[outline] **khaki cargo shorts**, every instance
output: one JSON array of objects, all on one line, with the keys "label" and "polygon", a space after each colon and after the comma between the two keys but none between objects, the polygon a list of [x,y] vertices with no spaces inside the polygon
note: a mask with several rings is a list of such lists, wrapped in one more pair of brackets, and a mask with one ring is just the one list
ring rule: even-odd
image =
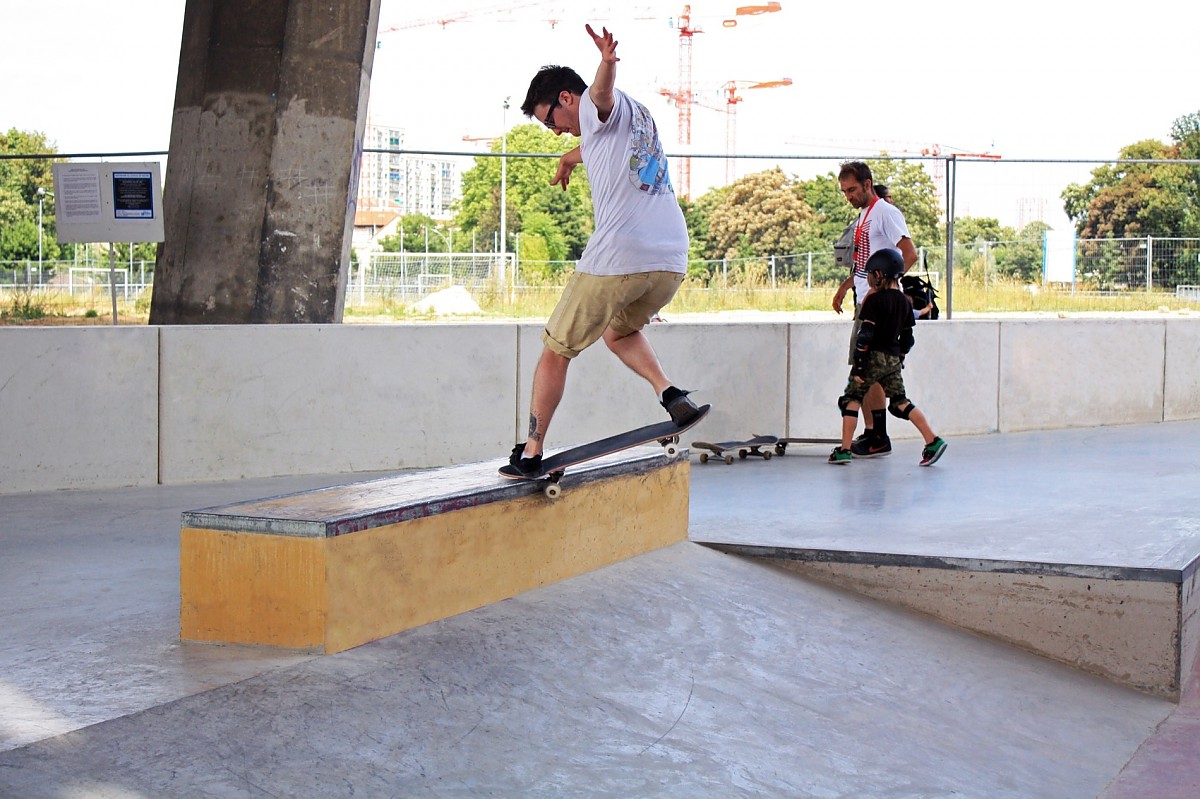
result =
[{"label": "khaki cargo shorts", "polygon": [[605,276],[576,272],[572,275],[546,326],[542,339],[547,348],[568,359],[573,358],[599,339],[610,326],[621,337],[639,331],[675,296],[685,276],[681,273],[659,271],[626,275]]}]

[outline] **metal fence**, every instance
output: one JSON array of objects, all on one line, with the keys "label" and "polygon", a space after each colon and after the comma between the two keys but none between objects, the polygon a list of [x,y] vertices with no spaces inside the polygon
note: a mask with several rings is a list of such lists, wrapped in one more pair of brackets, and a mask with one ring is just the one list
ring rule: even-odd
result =
[{"label": "metal fence", "polygon": [[[1039,234],[1020,238],[1028,223],[1039,222],[1062,236],[1073,229],[1062,208],[1068,188],[1088,184],[1094,170],[1117,166],[1118,161],[1030,160],[913,157],[895,158],[867,152],[834,157],[797,155],[733,156],[734,167],[719,157],[693,155],[693,186],[705,165],[734,176],[779,165],[797,179],[836,174],[840,162],[851,159],[917,162],[933,179],[941,216],[926,220],[924,231],[954,229],[953,262],[948,269],[946,247],[929,245],[929,234],[918,236],[919,269],[937,279],[944,293],[1015,286],[1052,295],[1138,296],[1159,295],[1181,301],[1195,301],[1200,283],[1200,239],[1164,236],[1077,240],[1073,245],[1067,273],[1049,267],[1046,246]],[[563,285],[574,263],[523,260],[518,252],[424,253],[385,253],[362,251],[347,273],[347,305],[363,304],[381,297],[409,302],[452,284],[473,291],[503,289],[514,294],[527,288]],[[0,293],[43,291],[72,297],[109,291],[110,277],[122,299],[144,298],[153,281],[153,260],[118,260],[115,275],[108,275],[106,254],[89,257],[87,249],[72,261],[35,260],[0,263]],[[692,261],[689,286],[716,293],[731,289],[765,291],[780,289],[826,290],[844,279],[844,271],[835,264],[831,248],[812,252],[776,254],[762,257]],[[962,220],[1000,219],[1018,238],[966,239]],[[468,168],[478,156],[495,157],[499,154],[463,153],[462,168]],[[507,153],[508,158],[554,157],[543,154]],[[45,234],[53,237],[53,218],[48,219]],[[30,218],[38,219],[36,206],[31,207]]]},{"label": "metal fence", "polygon": [[106,266],[85,266],[76,261],[14,261],[0,262],[0,292],[11,294],[17,292],[54,294],[79,300],[98,293],[108,297],[114,287],[119,299],[132,302],[152,287],[154,262],[146,261],[123,262],[111,269]]},{"label": "metal fence", "polygon": [[[985,240],[955,243],[955,280],[968,280],[984,288],[1002,282],[1069,291],[1076,294],[1160,293],[1187,300],[1200,299],[1200,238],[1076,239],[1070,274],[1056,276],[1047,270],[1046,248],[1041,241]],[[348,271],[347,304],[352,306],[383,298],[399,302],[414,301],[452,285],[473,291],[520,291],[532,286],[562,286],[576,262],[520,260],[516,253],[367,253]],[[821,289],[835,286],[844,277],[843,268],[835,264],[832,252],[810,252],[762,257],[691,261],[688,267],[692,285],[718,291],[725,289]],[[77,261],[0,262],[0,292],[20,291],[53,293],[75,298],[109,294],[114,285],[118,298],[129,302],[148,292],[153,282],[153,261],[126,262],[112,270],[104,266],[81,266]],[[918,248],[918,269],[940,288],[945,281],[945,248]]]},{"label": "metal fence", "polygon": [[347,304],[364,303],[370,298],[384,297],[401,300],[417,300],[435,291],[459,285],[470,290],[514,285],[517,279],[516,256],[512,253],[395,253],[361,252],[356,266],[351,269],[348,277]]}]

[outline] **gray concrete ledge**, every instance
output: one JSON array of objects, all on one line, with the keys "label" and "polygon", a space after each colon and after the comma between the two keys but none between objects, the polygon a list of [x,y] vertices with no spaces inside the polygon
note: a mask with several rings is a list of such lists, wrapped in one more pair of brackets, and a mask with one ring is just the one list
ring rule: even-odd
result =
[{"label": "gray concrete ledge", "polygon": [[751,557],[820,563],[835,563],[874,566],[890,566],[1019,575],[1046,575],[1085,578],[1099,580],[1126,580],[1170,583],[1178,586],[1194,572],[1200,559],[1194,560],[1183,569],[1130,567],[1063,563],[926,556],[894,553],[790,548],[775,546],[758,546],[707,541],[692,538],[695,542],[726,553]]},{"label": "gray concrete ledge", "polygon": [[[505,461],[491,461],[422,471],[183,512],[182,527],[310,538],[329,538],[411,520],[537,494],[541,491],[542,482],[511,480],[497,475],[497,469]],[[565,490],[597,480],[649,472],[667,462],[659,445],[634,448],[570,469],[560,483]],[[687,458],[687,448],[681,448],[680,458]]]}]

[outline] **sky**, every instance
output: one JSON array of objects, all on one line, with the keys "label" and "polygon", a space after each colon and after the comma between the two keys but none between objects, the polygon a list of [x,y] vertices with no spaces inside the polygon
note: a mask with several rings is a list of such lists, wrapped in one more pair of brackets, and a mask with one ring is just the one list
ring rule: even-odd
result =
[{"label": "sky", "polygon": [[[935,148],[943,154],[1000,154],[1000,162],[959,164],[957,214],[992,216],[1016,226],[1020,208],[1047,202],[1046,222],[1064,221],[1057,196],[1068,182],[1085,182],[1096,164],[1028,165],[1014,159],[1102,160],[1116,157],[1121,147],[1148,138],[1169,141],[1172,121],[1200,109],[1191,35],[1200,21],[1200,6],[1163,0],[1114,5],[1016,0],[993,5],[930,0],[844,4],[781,1],[779,12],[739,17],[736,27],[725,27],[740,2],[693,2],[691,8],[692,87],[701,106],[693,107],[691,148],[677,142],[677,110],[659,91],[678,91],[682,3],[648,2],[620,5],[452,0],[421,5],[382,0],[371,86],[371,121],[404,128],[409,149],[473,152],[485,145],[462,138],[490,136],[527,121],[518,110],[530,78],[543,63],[571,65],[590,83],[599,59],[582,25],[588,21],[611,28],[619,42],[618,86],[648,106],[658,122],[668,153],[725,154],[727,138],[723,84],[738,81],[735,152],[752,157],[735,162],[738,176],[777,164],[801,179],[836,168],[834,160],[777,160],[761,156],[911,154]],[[0,129],[39,130],[66,153],[154,151],[168,148],[185,0],[43,0],[37,4],[3,0],[0,67],[7,79],[0,95]],[[692,159],[692,196],[724,182],[726,166],[722,159]],[[746,84],[786,79],[791,86],[751,90]],[[433,20],[462,17],[443,26]]]}]

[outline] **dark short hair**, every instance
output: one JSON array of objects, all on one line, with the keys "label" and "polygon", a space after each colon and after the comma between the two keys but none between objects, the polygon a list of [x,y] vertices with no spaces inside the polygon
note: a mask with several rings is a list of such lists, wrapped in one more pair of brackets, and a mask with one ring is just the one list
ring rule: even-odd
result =
[{"label": "dark short hair", "polygon": [[542,66],[533,78],[529,86],[526,97],[520,109],[528,117],[532,117],[536,106],[543,103],[552,103],[564,89],[576,95],[580,95],[587,90],[587,85],[575,71],[568,67],[553,65]]},{"label": "dark short hair", "polygon": [[852,176],[861,183],[865,185],[867,181],[873,181],[872,174],[869,166],[865,162],[859,161],[850,161],[842,164],[838,177],[839,181],[844,178]]},{"label": "dark short hair", "polygon": [[887,185],[875,183],[873,187],[875,194],[881,199],[887,200],[889,194],[889,190]]}]

